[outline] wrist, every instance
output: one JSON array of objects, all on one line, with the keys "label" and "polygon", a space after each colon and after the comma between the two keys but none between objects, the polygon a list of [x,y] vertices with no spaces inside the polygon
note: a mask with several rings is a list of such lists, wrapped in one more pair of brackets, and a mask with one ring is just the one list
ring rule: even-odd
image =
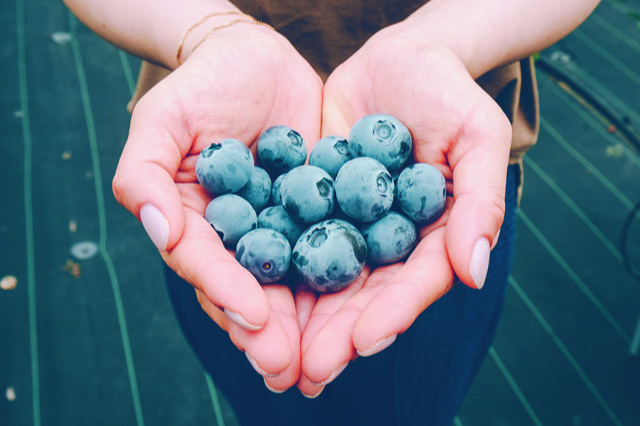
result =
[{"label": "wrist", "polygon": [[161,64],[171,69],[175,69],[189,57],[196,45],[204,39],[206,35],[212,28],[225,25],[244,16],[240,10],[226,1],[202,1],[179,3],[180,7],[173,16],[163,16],[168,25],[157,25],[151,26],[153,31],[154,50],[159,58]]},{"label": "wrist", "polygon": [[476,35],[472,23],[466,22],[456,14],[451,14],[438,6],[431,9],[423,7],[405,20],[393,26],[388,28],[388,37],[400,37],[408,43],[412,43],[425,49],[446,49],[456,56],[474,79],[500,64],[500,59],[484,47],[482,38]]},{"label": "wrist", "polygon": [[197,22],[185,30],[178,46],[175,59],[176,66],[180,65],[199,47],[211,37],[215,36],[218,32],[236,27],[242,28],[239,31],[246,31],[245,25],[252,25],[256,28],[260,27],[273,31],[272,27],[262,22],[258,21],[251,16],[235,10],[220,12],[214,12],[206,15]]},{"label": "wrist", "polygon": [[186,31],[212,12],[223,13],[233,11],[240,14],[238,9],[227,0],[195,0],[184,2],[168,0],[64,0],[67,5],[82,22],[103,38],[116,46],[150,62],[172,69],[176,67],[176,52]]},{"label": "wrist", "polygon": [[477,0],[470,2],[463,0],[431,0],[398,25],[401,30],[418,42],[446,47],[455,53],[465,66],[474,79],[495,68],[531,55],[553,44],[571,32],[592,12],[600,0],[565,0],[561,2],[550,0],[540,0],[536,2],[515,2],[511,0]]}]

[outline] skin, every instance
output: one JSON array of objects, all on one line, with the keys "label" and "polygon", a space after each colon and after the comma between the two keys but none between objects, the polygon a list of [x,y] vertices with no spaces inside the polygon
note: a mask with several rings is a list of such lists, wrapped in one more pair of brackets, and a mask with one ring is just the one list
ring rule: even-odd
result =
[{"label": "skin", "polygon": [[[376,353],[390,344],[396,335],[407,329],[419,314],[452,287],[454,274],[473,289],[482,286],[488,253],[473,260],[474,246],[483,238],[491,247],[497,238],[504,211],[504,188],[512,128],[498,106],[473,80],[485,72],[543,49],[570,32],[589,15],[598,2],[593,0],[515,2],[508,0],[432,0],[403,22],[380,31],[329,76],[326,85],[283,37],[267,27],[241,22],[208,34],[209,30],[237,19],[232,15],[211,16],[200,25],[191,27],[212,12],[237,11],[229,1],[197,0],[182,3],[169,0],[66,0],[67,4],[82,21],[108,41],[140,57],[174,71],[141,99],[132,115],[130,133],[112,184],[117,200],[139,219],[141,206],[153,204],[168,222],[168,240],[159,248],[166,263],[193,285],[202,307],[249,359],[271,389],[280,391],[296,385],[305,396],[316,396],[354,357]],[[261,286],[235,260],[202,217],[209,196],[195,183],[195,156],[214,139],[232,137],[245,142],[255,151],[255,141],[261,132],[272,125],[285,124],[299,131],[308,142],[330,134],[348,134],[352,124],[363,115],[383,111],[396,116],[413,132],[415,159],[436,165],[446,177],[450,194],[445,214],[435,223],[421,230],[422,240],[406,262],[364,271],[355,283],[340,293],[320,296],[299,287],[293,293],[284,285]],[[181,67],[175,55],[183,40]]]},{"label": "skin", "polygon": [[[303,375],[298,386],[307,394],[315,394],[319,387],[312,384],[326,379],[340,366],[357,356],[358,352],[366,352],[382,339],[397,335],[408,328],[418,315],[453,286],[454,271],[466,283],[475,288],[475,284],[468,270],[470,251],[478,237],[485,236],[491,244],[499,229],[504,212],[504,196],[508,156],[511,139],[510,125],[495,102],[474,82],[459,59],[448,49],[405,43],[385,34],[380,34],[330,77],[325,87],[324,122],[323,132],[339,132],[356,117],[376,111],[388,111],[413,130],[415,160],[435,165],[443,173],[454,196],[442,218],[435,224],[421,231],[422,240],[407,262],[373,270],[358,290],[322,296],[315,301],[302,338],[303,358]],[[421,85],[415,80],[418,75],[425,81],[439,81],[438,85]],[[393,66],[401,58],[412,58],[406,66]]]},{"label": "skin", "polygon": [[[260,370],[266,377],[272,389],[283,390],[296,384],[300,373],[300,334],[292,292],[285,284],[261,287],[251,274],[239,265],[202,217],[209,197],[195,179],[195,162],[198,153],[211,142],[227,135],[248,143],[254,152],[257,136],[267,128],[281,122],[289,123],[310,140],[319,138],[321,80],[283,37],[264,27],[248,24],[238,24],[222,31],[205,42],[182,65],[141,99],[133,112],[129,136],[114,178],[113,189],[117,200],[135,214],[147,203],[155,205],[168,219],[170,232],[167,247],[161,253],[166,263],[195,288],[202,307],[229,335],[238,348],[250,355]],[[225,309],[242,316],[251,327],[244,327],[224,313]],[[289,90],[292,83],[300,90]]]}]

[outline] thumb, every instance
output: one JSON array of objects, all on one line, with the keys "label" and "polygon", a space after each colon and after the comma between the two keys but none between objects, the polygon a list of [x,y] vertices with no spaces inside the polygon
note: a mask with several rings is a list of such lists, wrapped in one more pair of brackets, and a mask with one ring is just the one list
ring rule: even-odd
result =
[{"label": "thumb", "polygon": [[360,95],[364,90],[362,86],[364,82],[355,80],[348,64],[341,64],[329,77],[324,87],[322,109],[322,121],[321,136],[338,135],[344,137],[348,137],[352,126],[356,120],[367,114],[366,106],[361,102],[356,102],[364,97]]},{"label": "thumb", "polygon": [[333,135],[338,135],[344,137],[349,137],[350,129],[355,119],[348,112],[344,110],[344,105],[339,102],[340,101],[333,96],[325,96],[323,101],[322,114],[322,121],[321,136],[323,137]]},{"label": "thumb", "polygon": [[253,276],[236,262],[203,217],[208,199],[204,189],[199,185],[185,183],[196,182],[195,174],[188,171],[193,169],[193,164],[184,171],[180,166],[196,158],[186,158],[191,146],[191,139],[174,115],[162,112],[162,102],[147,103],[148,97],[140,100],[132,117],[129,137],[122,154],[113,182],[114,195],[123,206],[139,218],[152,241],[162,253],[164,261],[184,279],[203,293],[213,306],[225,312],[228,318],[246,329],[255,330],[262,328],[267,321],[270,313],[268,302],[264,292]]},{"label": "thumb", "polygon": [[189,149],[182,150],[167,129],[153,120],[145,107],[143,97],[132,116],[129,135],[118,164],[112,185],[113,192],[117,201],[141,221],[150,238],[160,251],[170,250],[180,240],[184,226],[184,217],[181,196],[174,180],[183,158],[183,153]]},{"label": "thumb", "polygon": [[496,241],[504,218],[506,178],[511,140],[511,125],[498,106],[488,97],[483,105],[473,110],[449,155],[449,160],[453,170],[453,189],[454,201],[447,223],[445,239],[448,253],[454,270],[460,280],[472,288],[482,288],[488,270],[490,251]]}]

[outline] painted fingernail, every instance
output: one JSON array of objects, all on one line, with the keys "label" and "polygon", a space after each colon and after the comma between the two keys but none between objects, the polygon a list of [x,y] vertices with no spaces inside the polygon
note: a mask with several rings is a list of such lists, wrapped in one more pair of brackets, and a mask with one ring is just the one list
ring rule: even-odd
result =
[{"label": "painted fingernail", "polygon": [[279,390],[272,388],[267,382],[265,378],[264,383],[267,389],[273,393],[278,394],[284,393],[287,390]]},{"label": "painted fingernail", "polygon": [[397,335],[394,334],[386,338],[380,340],[370,348],[363,351],[358,351],[359,355],[364,357],[373,355],[378,353],[390,346],[396,339]]},{"label": "painted fingernail", "polygon": [[225,308],[224,312],[230,320],[244,328],[250,331],[261,330],[262,326],[251,324],[245,320],[243,316],[236,312],[231,311]]},{"label": "painted fingernail", "polygon": [[482,237],[474,244],[469,267],[469,272],[474,283],[478,289],[482,288],[484,284],[488,270],[490,254],[490,244],[486,238]]},{"label": "painted fingernail", "polygon": [[166,250],[169,236],[169,222],[158,208],[151,204],[144,204],[140,211],[140,219],[143,226],[148,235],[156,247],[161,251]]},{"label": "painted fingernail", "polygon": [[319,386],[325,386],[333,381],[339,375],[344,371],[348,364],[348,362],[339,367],[325,380],[321,382],[312,382],[314,385]]},{"label": "painted fingernail", "polygon": [[277,377],[279,375],[277,374],[270,374],[263,370],[257,363],[255,359],[246,352],[245,353],[245,354],[248,360],[252,366],[261,376],[269,378]]}]

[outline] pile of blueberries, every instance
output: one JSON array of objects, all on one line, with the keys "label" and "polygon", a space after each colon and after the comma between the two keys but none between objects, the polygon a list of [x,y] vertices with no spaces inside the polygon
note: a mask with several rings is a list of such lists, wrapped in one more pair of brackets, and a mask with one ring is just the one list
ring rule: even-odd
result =
[{"label": "pile of blueberries", "polygon": [[318,141],[307,159],[307,147],[301,135],[291,127],[280,125],[269,128],[259,137],[257,151],[260,166],[255,166],[253,155],[245,144],[235,139],[227,139],[212,144],[201,152],[196,163],[196,174],[200,183],[214,198],[206,207],[205,217],[216,231],[226,247],[235,251],[236,259],[263,284],[278,281],[291,271],[310,287],[319,292],[334,292],[345,288],[359,276],[366,262],[374,266],[395,263],[405,258],[413,250],[418,238],[417,227],[435,221],[444,211],[446,199],[445,179],[438,169],[428,164],[412,162],[412,139],[409,130],[396,118],[387,114],[371,114],[355,122],[348,139],[337,136],[324,137]]}]

